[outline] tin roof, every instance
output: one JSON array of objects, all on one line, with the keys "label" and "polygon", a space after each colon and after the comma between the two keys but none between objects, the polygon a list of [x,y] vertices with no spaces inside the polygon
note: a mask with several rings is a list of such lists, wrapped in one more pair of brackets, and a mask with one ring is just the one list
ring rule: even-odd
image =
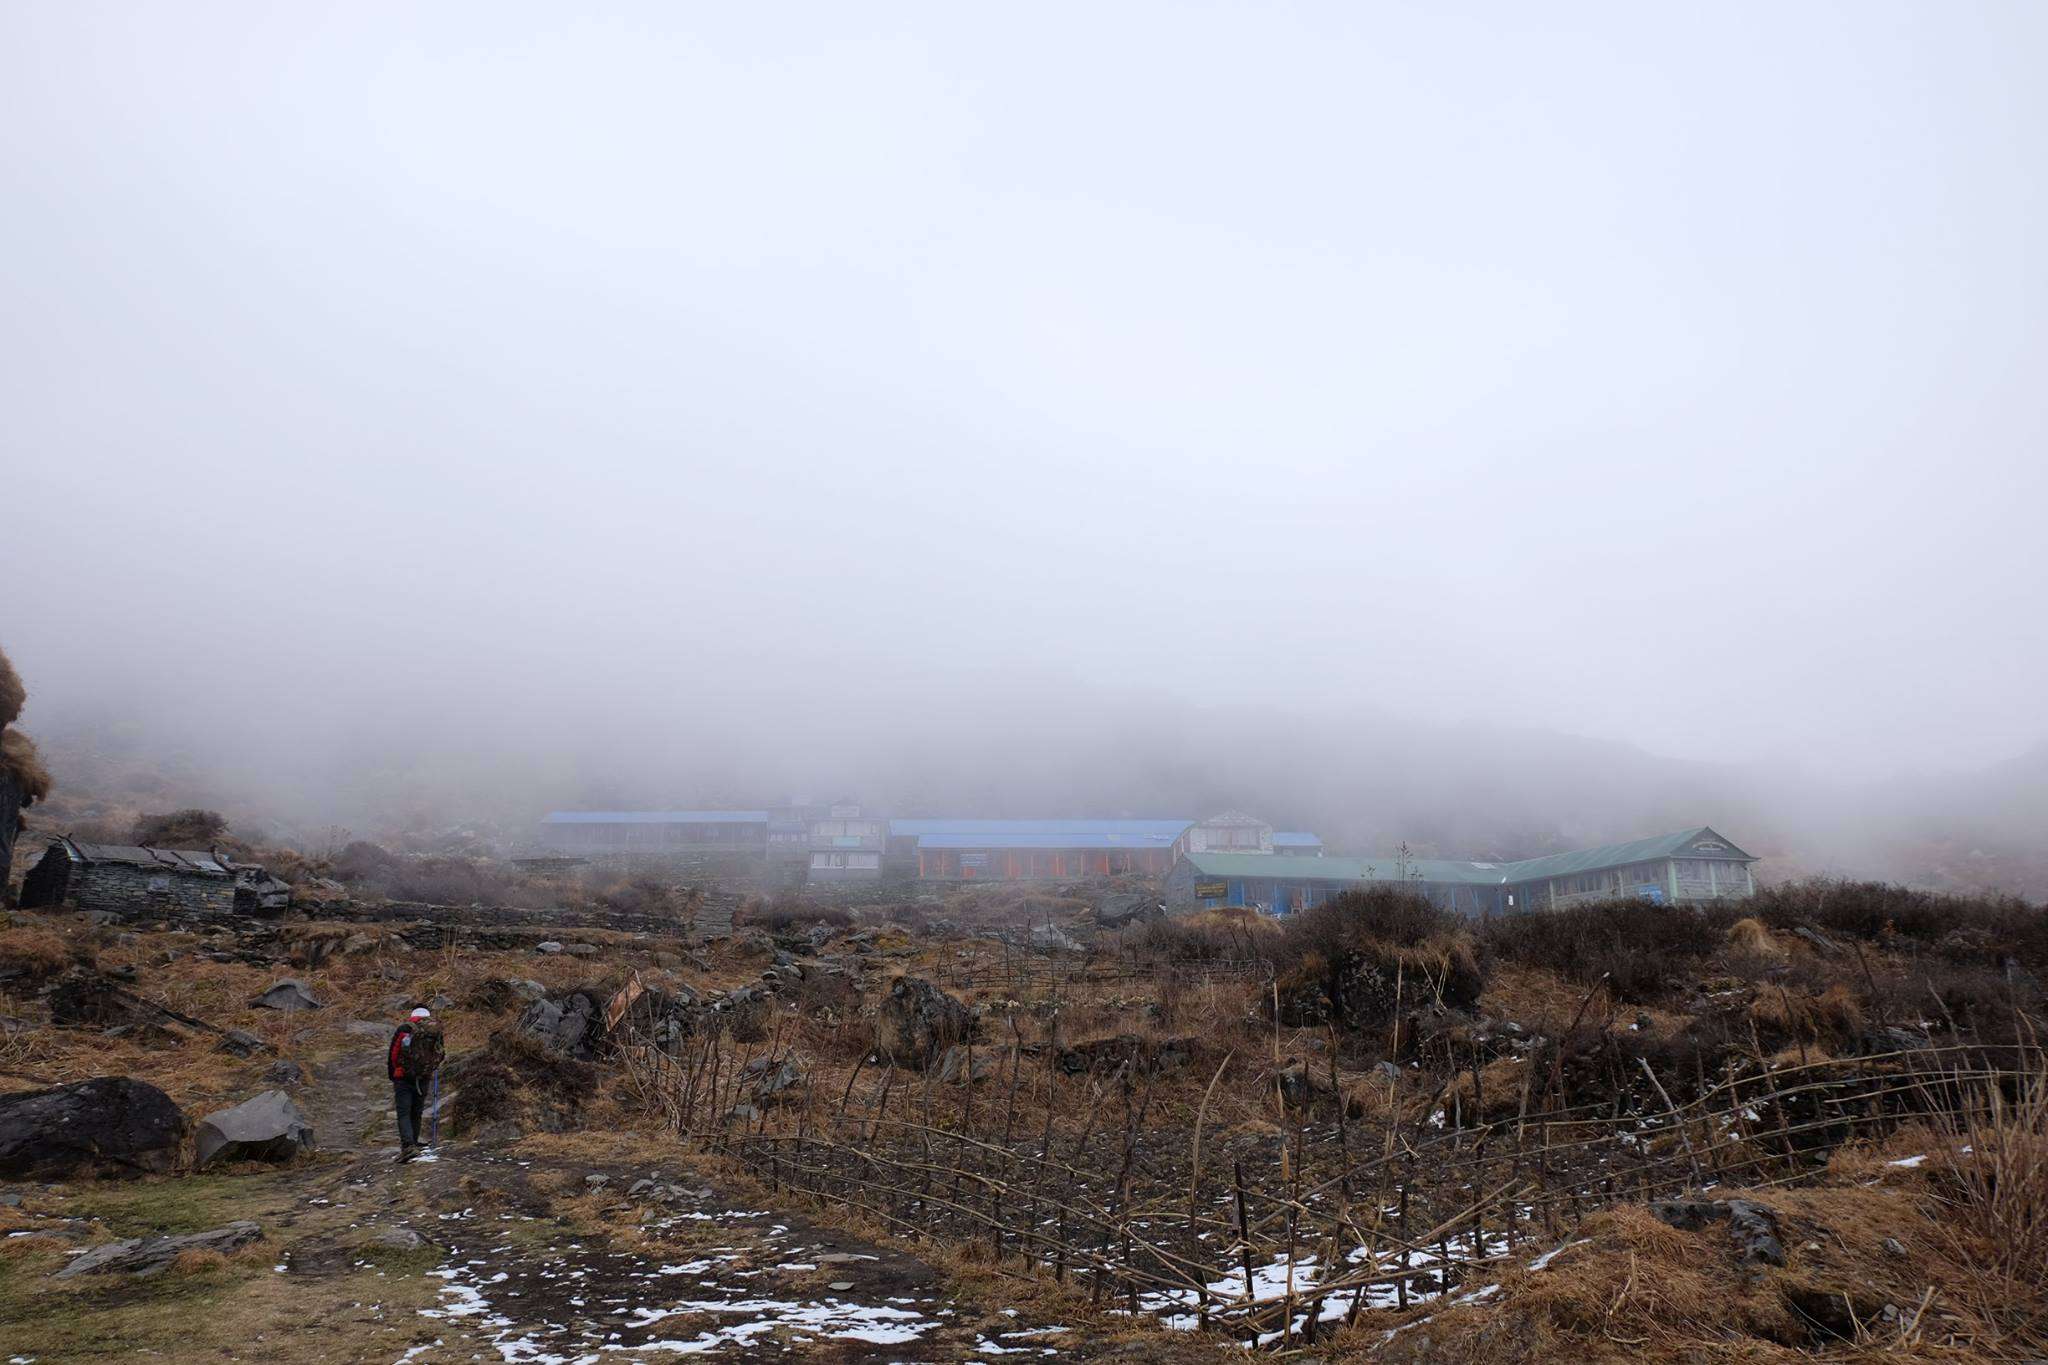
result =
[{"label": "tin roof", "polygon": [[911,818],[890,820],[891,837],[1032,835],[1120,835],[1153,837],[1164,836],[1169,843],[1195,823],[1186,818],[1163,819],[935,819]]},{"label": "tin roof", "polygon": [[543,817],[542,823],[559,825],[574,824],[719,824],[766,823],[770,817],[766,811],[716,810],[680,811],[553,811]]},{"label": "tin roof", "polygon": [[1440,884],[1500,884],[1506,864],[1448,860],[1408,859],[1404,865],[1398,858],[1355,858],[1246,853],[1192,853],[1185,856],[1199,874],[1211,877],[1377,883],[1407,880]]},{"label": "tin roof", "polygon": [[917,835],[918,849],[1022,849],[1045,850],[1094,849],[1166,849],[1172,847],[1180,833],[1110,830],[1097,832],[1021,831],[977,833],[931,833]]},{"label": "tin roof", "polygon": [[1429,859],[1309,857],[1268,854],[1207,853],[1185,855],[1198,874],[1213,877],[1291,880],[1383,882],[1406,880],[1432,884],[1509,885],[1672,857],[1697,857],[1749,862],[1755,859],[1708,827],[1534,859],[1506,862]]},{"label": "tin roof", "polygon": [[1619,867],[1633,863],[1672,857],[1692,857],[1755,861],[1752,857],[1706,826],[1624,843],[1524,860],[1510,865],[1516,882]]}]

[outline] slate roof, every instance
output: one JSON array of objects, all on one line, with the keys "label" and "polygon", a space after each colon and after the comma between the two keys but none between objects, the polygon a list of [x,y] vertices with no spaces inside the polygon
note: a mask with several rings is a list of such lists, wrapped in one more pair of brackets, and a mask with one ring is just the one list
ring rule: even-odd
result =
[{"label": "slate roof", "polygon": [[236,865],[230,860],[219,857],[209,850],[170,850],[147,847],[88,843],[67,838],[61,841],[76,862],[90,864],[116,864],[195,875],[225,877],[233,875]]}]

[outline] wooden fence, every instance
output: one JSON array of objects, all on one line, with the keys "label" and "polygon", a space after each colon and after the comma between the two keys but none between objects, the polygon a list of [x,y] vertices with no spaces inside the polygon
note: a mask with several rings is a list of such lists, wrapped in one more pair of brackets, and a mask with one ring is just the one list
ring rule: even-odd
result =
[{"label": "wooden fence", "polygon": [[[1428,1100],[1368,1126],[1336,1102],[1334,1117],[1293,1114],[1273,1133],[1214,1132],[1207,1114],[1222,1068],[1195,1113],[1154,1113],[1155,1085],[1127,1068],[1064,1081],[1020,1046],[996,1050],[998,1070],[981,1085],[937,1083],[934,1074],[879,1067],[857,1096],[864,1061],[833,1096],[806,1085],[761,1095],[795,1043],[781,1033],[765,1045],[706,1038],[676,1054],[630,1045],[623,1053],[632,1080],[686,1143],[735,1158],[771,1187],[850,1207],[907,1236],[984,1247],[994,1267],[1083,1281],[1094,1300],[1262,1341],[1312,1340],[1323,1325],[1375,1308],[1465,1292],[1531,1238],[1553,1246],[1581,1216],[1602,1207],[1709,1188],[1780,1184],[1809,1178],[1844,1141],[1885,1135],[1907,1120],[1960,1111],[1981,1088],[2037,1084],[2043,1059],[2037,1049],[1932,1048],[1745,1071],[1705,1085],[1688,1103],[1674,1103],[1646,1062],[1643,1086],[1601,1104],[1557,1105],[1530,1066],[1513,1118],[1476,1122],[1449,1080]],[[1019,1121],[1019,1094],[1039,1110],[1036,1125]]]}]

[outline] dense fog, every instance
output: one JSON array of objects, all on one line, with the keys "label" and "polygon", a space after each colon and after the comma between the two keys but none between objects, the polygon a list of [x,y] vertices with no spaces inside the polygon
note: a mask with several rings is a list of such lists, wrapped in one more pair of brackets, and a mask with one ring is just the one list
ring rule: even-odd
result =
[{"label": "dense fog", "polygon": [[208,801],[283,830],[526,821],[551,806],[752,803],[787,795],[850,796],[905,813],[1191,815],[1240,806],[1363,853],[1404,840],[1437,853],[1508,856],[1710,822],[1782,867],[2048,887],[2043,505],[2048,116],[2037,75],[2048,13],[2037,6],[1407,7],[563,7],[472,3],[430,7],[14,6],[0,14],[0,444],[9,556],[0,638],[31,691],[23,718],[65,789]]}]

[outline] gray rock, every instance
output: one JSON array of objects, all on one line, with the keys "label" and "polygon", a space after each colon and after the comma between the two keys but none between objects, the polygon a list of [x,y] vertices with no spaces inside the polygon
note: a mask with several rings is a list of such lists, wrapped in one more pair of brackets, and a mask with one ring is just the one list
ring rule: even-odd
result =
[{"label": "gray rock", "polygon": [[[954,1045],[943,1052],[939,1065],[938,1080],[943,1084],[959,1083],[967,1075],[969,1050],[964,1045]],[[972,1057],[972,1079],[976,1084],[986,1080],[995,1074],[996,1060],[985,1051]]]},{"label": "gray rock", "polygon": [[1774,1210],[1752,1201],[1735,1199],[1722,1201],[1676,1200],[1653,1201],[1650,1205],[1652,1215],[1671,1226],[1684,1230],[1698,1230],[1712,1223],[1727,1221],[1743,1260],[1782,1267],[1786,1262],[1785,1248],[1777,1233],[1777,1219]]},{"label": "gray rock", "polygon": [[127,1077],[104,1077],[42,1089],[0,1095],[0,1178],[64,1178],[109,1168],[126,1171],[166,1172],[176,1168],[188,1126],[183,1112],[158,1087]]},{"label": "gray rock", "polygon": [[603,1189],[609,1182],[609,1177],[602,1173],[594,1172],[586,1176],[585,1181],[586,1185],[593,1189]]},{"label": "gray rock", "polygon": [[629,1188],[627,1192],[629,1196],[637,1196],[652,1190],[656,1187],[656,1182],[650,1179],[643,1178],[634,1182]]},{"label": "gray rock", "polygon": [[909,977],[897,977],[878,1009],[873,1031],[876,1050],[897,1065],[922,1069],[940,1059],[947,1048],[968,1038],[974,1029],[974,1014],[958,1000],[927,981]]},{"label": "gray rock", "polygon": [[295,979],[282,979],[248,1002],[252,1007],[272,1009],[287,1012],[292,1012],[322,1008],[322,1003],[315,998],[303,983]]},{"label": "gray rock", "polygon": [[548,940],[535,944],[535,951],[550,955],[562,953],[565,946],[556,941]]},{"label": "gray rock", "polygon": [[598,946],[585,943],[576,943],[564,946],[562,951],[568,955],[581,958],[586,958],[598,955],[601,951]]},{"label": "gray rock", "polygon": [[268,1043],[253,1033],[237,1028],[226,1030],[214,1050],[238,1057],[250,1057],[262,1052],[269,1052],[274,1050]]},{"label": "gray rock", "polygon": [[263,1078],[266,1083],[276,1087],[285,1088],[303,1085],[306,1079],[304,1070],[298,1063],[288,1060],[279,1060],[271,1065],[266,1071]]},{"label": "gray rock", "polygon": [[202,1168],[221,1160],[284,1160],[315,1147],[312,1127],[284,1092],[273,1089],[229,1109],[202,1118],[195,1131],[195,1162]]},{"label": "gray rock", "polygon": [[355,1020],[345,1026],[344,1032],[351,1036],[370,1038],[387,1039],[395,1030],[395,1026],[389,1026],[373,1021]]},{"label": "gray rock", "polygon": [[834,1281],[829,1283],[828,1288],[837,1292],[843,1292],[852,1289],[855,1282],[847,1280]]},{"label": "gray rock", "polygon": [[546,998],[547,988],[539,982],[529,979],[511,978],[506,981],[512,992],[521,999],[529,1003]]},{"label": "gray rock", "polygon": [[428,1240],[407,1227],[383,1226],[372,1230],[364,1240],[365,1245],[398,1250],[416,1250],[429,1245]]},{"label": "gray rock", "polygon": [[248,1221],[237,1221],[213,1230],[183,1236],[134,1239],[109,1243],[88,1250],[56,1273],[55,1278],[67,1279],[86,1274],[123,1272],[144,1278],[161,1273],[185,1250],[202,1250],[229,1253],[260,1239],[263,1234],[260,1224]]},{"label": "gray rock", "polygon": [[744,1077],[756,1079],[751,1096],[761,1104],[782,1104],[798,1102],[803,1098],[808,1082],[807,1074],[794,1056],[786,1056],[778,1060],[764,1057],[749,1063],[742,1073]]}]

